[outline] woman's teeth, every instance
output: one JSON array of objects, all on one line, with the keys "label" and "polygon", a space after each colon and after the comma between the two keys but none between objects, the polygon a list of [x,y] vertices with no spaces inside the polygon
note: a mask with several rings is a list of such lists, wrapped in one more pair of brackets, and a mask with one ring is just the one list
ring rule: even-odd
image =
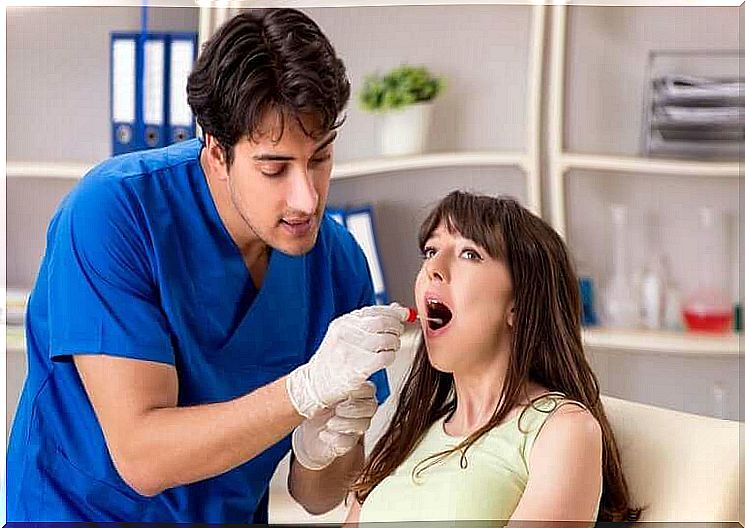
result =
[{"label": "woman's teeth", "polygon": [[446,326],[452,318],[452,313],[448,307],[443,303],[434,299],[427,300],[427,311],[428,325],[431,330],[437,330]]}]

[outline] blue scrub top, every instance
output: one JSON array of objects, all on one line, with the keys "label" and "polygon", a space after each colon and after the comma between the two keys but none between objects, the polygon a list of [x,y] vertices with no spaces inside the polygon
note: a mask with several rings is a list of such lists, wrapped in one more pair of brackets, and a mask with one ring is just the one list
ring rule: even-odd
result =
[{"label": "blue scrub top", "polygon": [[[62,202],[49,225],[46,250],[27,311],[28,373],[11,433],[7,457],[7,521],[149,521],[235,523],[266,522],[266,489],[277,465],[291,447],[288,436],[257,457],[222,475],[171,489],[149,498],[140,496],[120,478],[111,461],[102,432],[71,359],[72,354],[102,354],[174,364],[179,379],[179,405],[196,405],[233,399],[281,377],[308,360],[319,345],[332,318],[375,301],[365,256],[348,231],[325,215],[316,245],[308,254],[297,258],[273,250],[262,287],[257,291],[240,254],[217,212],[198,159],[203,142],[193,139],[167,148],[115,157],[90,171]],[[374,376],[380,402],[388,395],[388,385],[383,371]]]}]

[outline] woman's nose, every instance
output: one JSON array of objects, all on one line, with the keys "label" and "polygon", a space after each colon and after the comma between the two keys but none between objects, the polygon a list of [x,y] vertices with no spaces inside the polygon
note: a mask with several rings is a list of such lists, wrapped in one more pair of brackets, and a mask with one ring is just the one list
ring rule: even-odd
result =
[{"label": "woman's nose", "polygon": [[436,260],[432,259],[426,263],[426,267],[427,275],[430,281],[434,281],[445,282],[447,274],[446,273],[443,266]]}]

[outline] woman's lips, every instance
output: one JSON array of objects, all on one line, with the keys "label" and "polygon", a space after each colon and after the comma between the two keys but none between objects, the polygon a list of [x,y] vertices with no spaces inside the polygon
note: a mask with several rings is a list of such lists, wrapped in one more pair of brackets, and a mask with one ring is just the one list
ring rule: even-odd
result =
[{"label": "woman's lips", "polygon": [[450,324],[442,327],[438,329],[432,329],[432,327],[428,325],[425,325],[425,330],[427,338],[436,338],[440,336],[449,330],[451,326]]}]

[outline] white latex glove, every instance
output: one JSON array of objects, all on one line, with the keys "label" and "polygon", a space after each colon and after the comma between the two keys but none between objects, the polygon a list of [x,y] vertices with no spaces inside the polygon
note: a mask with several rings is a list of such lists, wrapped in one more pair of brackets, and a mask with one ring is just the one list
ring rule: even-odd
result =
[{"label": "white latex glove", "polygon": [[331,464],[335,459],[348,453],[358,442],[360,438],[367,430],[378,407],[375,395],[375,385],[371,382],[367,382],[359,388],[351,392],[348,397],[333,408],[321,411],[314,418],[306,419],[294,431],[292,437],[293,451],[298,462],[305,467],[312,470],[321,470]]},{"label": "white latex glove", "polygon": [[366,307],[341,316],[332,321],[322,342],[310,361],[291,372],[287,377],[286,386],[289,397],[297,412],[307,418],[311,418],[324,409],[328,409],[347,397],[351,391],[361,386],[373,373],[384,368],[392,363],[400,346],[400,336],[403,332],[403,323],[408,315],[408,310],[394,303],[390,305]]}]

